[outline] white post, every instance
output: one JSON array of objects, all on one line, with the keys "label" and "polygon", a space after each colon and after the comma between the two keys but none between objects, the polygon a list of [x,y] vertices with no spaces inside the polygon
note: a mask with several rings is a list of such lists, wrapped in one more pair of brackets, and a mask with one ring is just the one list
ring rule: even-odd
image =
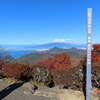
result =
[{"label": "white post", "polygon": [[92,8],[88,8],[87,11],[87,20],[88,18],[87,23],[87,60],[86,73],[86,100],[91,100],[91,48],[92,50],[91,46],[91,42],[92,38],[91,40],[92,26]]}]

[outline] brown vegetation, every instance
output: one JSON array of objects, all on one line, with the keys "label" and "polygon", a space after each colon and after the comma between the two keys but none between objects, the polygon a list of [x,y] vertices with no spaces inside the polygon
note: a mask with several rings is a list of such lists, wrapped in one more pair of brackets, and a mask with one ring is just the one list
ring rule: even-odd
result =
[{"label": "brown vegetation", "polygon": [[11,63],[1,62],[0,61],[0,66],[1,76],[3,77],[12,78],[19,79],[23,80],[23,79],[27,78],[28,73],[29,75],[29,70],[30,66],[27,64]]}]

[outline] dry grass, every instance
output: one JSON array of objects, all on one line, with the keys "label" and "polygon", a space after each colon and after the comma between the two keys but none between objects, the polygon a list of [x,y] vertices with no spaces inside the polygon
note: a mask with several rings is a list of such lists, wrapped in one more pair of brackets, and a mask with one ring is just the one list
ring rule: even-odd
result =
[{"label": "dry grass", "polygon": [[[85,100],[85,98],[83,92],[70,90],[67,90],[63,93],[61,93],[57,94],[57,97],[61,99],[59,100]],[[90,100],[99,100],[99,96],[98,98],[95,93],[92,93],[92,99]]]},{"label": "dry grass", "polygon": [[3,81],[11,84],[16,83],[23,83],[24,81],[13,79],[15,78],[3,78]]}]

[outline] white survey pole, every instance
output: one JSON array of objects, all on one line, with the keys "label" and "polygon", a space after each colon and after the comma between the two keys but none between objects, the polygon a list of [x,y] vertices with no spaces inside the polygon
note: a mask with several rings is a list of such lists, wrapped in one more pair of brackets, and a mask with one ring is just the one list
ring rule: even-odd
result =
[{"label": "white survey pole", "polygon": [[87,11],[87,59],[86,72],[86,100],[91,100],[91,86],[92,88],[91,83],[91,48],[92,50],[91,46],[91,42],[92,38],[91,40],[92,26],[92,8],[88,8]]}]

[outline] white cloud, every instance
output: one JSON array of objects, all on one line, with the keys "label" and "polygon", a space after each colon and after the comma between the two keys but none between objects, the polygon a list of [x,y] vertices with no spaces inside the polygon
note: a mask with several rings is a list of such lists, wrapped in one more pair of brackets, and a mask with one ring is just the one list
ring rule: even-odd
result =
[{"label": "white cloud", "polygon": [[36,49],[36,51],[45,51],[50,49]]},{"label": "white cloud", "polygon": [[74,40],[72,39],[54,39],[54,40],[50,42],[72,42]]}]

